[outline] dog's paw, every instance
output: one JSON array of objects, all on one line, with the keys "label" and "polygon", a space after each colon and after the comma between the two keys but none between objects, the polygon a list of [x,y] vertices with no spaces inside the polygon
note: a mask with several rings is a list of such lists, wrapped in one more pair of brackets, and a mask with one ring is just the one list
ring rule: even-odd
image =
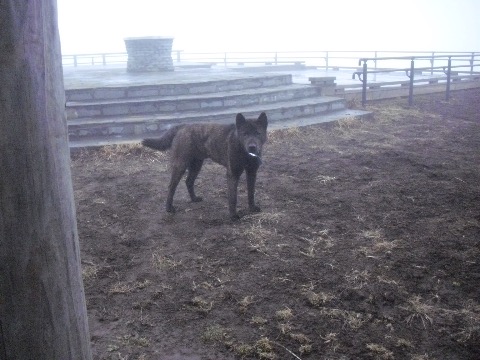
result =
[{"label": "dog's paw", "polygon": [[190,200],[192,200],[192,202],[199,202],[203,201],[203,198],[198,196],[196,196]]},{"label": "dog's paw", "polygon": [[170,213],[174,214],[176,212],[176,208],[173,206],[167,206],[166,209],[167,212]]}]

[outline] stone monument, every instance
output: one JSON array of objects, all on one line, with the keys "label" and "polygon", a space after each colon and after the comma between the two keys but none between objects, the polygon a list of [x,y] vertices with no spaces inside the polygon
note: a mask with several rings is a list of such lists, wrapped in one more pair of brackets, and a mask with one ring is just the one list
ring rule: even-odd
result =
[{"label": "stone monument", "polygon": [[171,55],[172,51],[173,37],[163,37],[152,36],[148,37],[130,37],[124,39],[128,55],[127,72],[162,72],[174,71],[173,61]]}]

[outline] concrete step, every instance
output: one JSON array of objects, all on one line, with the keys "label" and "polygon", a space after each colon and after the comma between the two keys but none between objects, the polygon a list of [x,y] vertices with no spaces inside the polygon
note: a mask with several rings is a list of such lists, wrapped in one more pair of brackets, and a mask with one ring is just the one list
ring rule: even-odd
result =
[{"label": "concrete step", "polygon": [[282,121],[324,114],[333,111],[344,110],[346,106],[343,98],[325,97],[314,97],[310,98],[290,100],[276,103],[257,104],[246,106],[225,108],[211,109],[207,111],[185,111],[166,114],[141,115],[133,116],[103,117],[84,119],[73,119],[67,121],[70,140],[75,141],[84,138],[92,138],[105,137],[120,138],[135,135],[152,136],[161,132],[171,125],[182,123],[205,122],[228,123],[233,122],[237,113],[241,112],[247,117],[257,117],[263,110],[267,114],[270,124]]},{"label": "concrete step", "polygon": [[215,93],[193,94],[174,96],[154,96],[139,98],[122,98],[67,102],[67,111],[69,119],[92,118],[128,115],[153,114],[166,114],[187,111],[205,111],[220,108],[239,107],[285,101],[313,97],[319,95],[319,88],[307,85],[292,84],[279,86],[224,91]]},{"label": "concrete step", "polygon": [[292,74],[274,74],[245,76],[245,74],[232,75],[228,76],[222,73],[217,78],[211,79],[195,80],[194,76],[188,77],[188,73],[177,79],[167,82],[132,85],[132,82],[136,79],[130,79],[123,84],[117,84],[108,86],[92,87],[88,83],[83,87],[79,85],[75,88],[66,89],[65,93],[67,105],[70,102],[96,101],[118,99],[127,99],[168,96],[196,95],[229,91],[242,90],[268,87],[288,85],[292,84]]},{"label": "concrete step", "polygon": [[[361,110],[342,109],[338,110],[320,114],[316,114],[299,118],[288,119],[280,121],[269,121],[269,131],[279,129],[306,126],[326,122],[331,122],[349,118],[356,119],[371,116],[371,112]],[[87,136],[75,139],[71,139],[69,143],[72,150],[88,147],[99,147],[107,145],[138,143],[143,139],[147,137],[151,137],[160,136],[161,132],[146,134],[133,134],[125,135],[103,136]],[[232,117],[229,122],[233,122],[234,117]]]}]

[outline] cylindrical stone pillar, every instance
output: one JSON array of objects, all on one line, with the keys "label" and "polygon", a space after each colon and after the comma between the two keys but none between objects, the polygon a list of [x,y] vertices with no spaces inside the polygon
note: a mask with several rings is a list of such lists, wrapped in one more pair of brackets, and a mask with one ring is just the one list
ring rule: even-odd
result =
[{"label": "cylindrical stone pillar", "polygon": [[173,61],[171,55],[172,50],[173,38],[169,37],[150,37],[132,37],[124,39],[128,55],[127,72],[151,72],[174,71]]}]

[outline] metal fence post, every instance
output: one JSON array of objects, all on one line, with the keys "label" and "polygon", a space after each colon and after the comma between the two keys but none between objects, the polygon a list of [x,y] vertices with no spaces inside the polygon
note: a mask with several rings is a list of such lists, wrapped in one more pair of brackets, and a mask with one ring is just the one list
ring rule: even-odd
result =
[{"label": "metal fence post", "polygon": [[366,94],[367,88],[367,61],[365,58],[363,61],[363,65],[362,84],[362,106],[365,106],[366,104],[367,98]]},{"label": "metal fence post", "polygon": [[325,58],[326,70],[328,70],[329,66],[329,53],[327,50],[325,53]]},{"label": "metal fence post", "polygon": [[432,52],[432,56],[430,60],[431,67],[430,74],[431,75],[433,75],[434,69],[433,70],[434,64],[434,60],[435,52]]},{"label": "metal fence post", "polygon": [[413,96],[414,78],[414,58],[412,58],[411,62],[409,78],[410,78],[409,89],[409,106],[412,106],[413,104]]},{"label": "metal fence post", "polygon": [[475,54],[473,51],[471,56],[470,63],[470,75],[473,75],[474,62],[475,58]]},{"label": "metal fence post", "polygon": [[450,98],[450,89],[451,71],[451,57],[448,57],[448,61],[447,76],[446,94],[446,100],[448,101]]}]

